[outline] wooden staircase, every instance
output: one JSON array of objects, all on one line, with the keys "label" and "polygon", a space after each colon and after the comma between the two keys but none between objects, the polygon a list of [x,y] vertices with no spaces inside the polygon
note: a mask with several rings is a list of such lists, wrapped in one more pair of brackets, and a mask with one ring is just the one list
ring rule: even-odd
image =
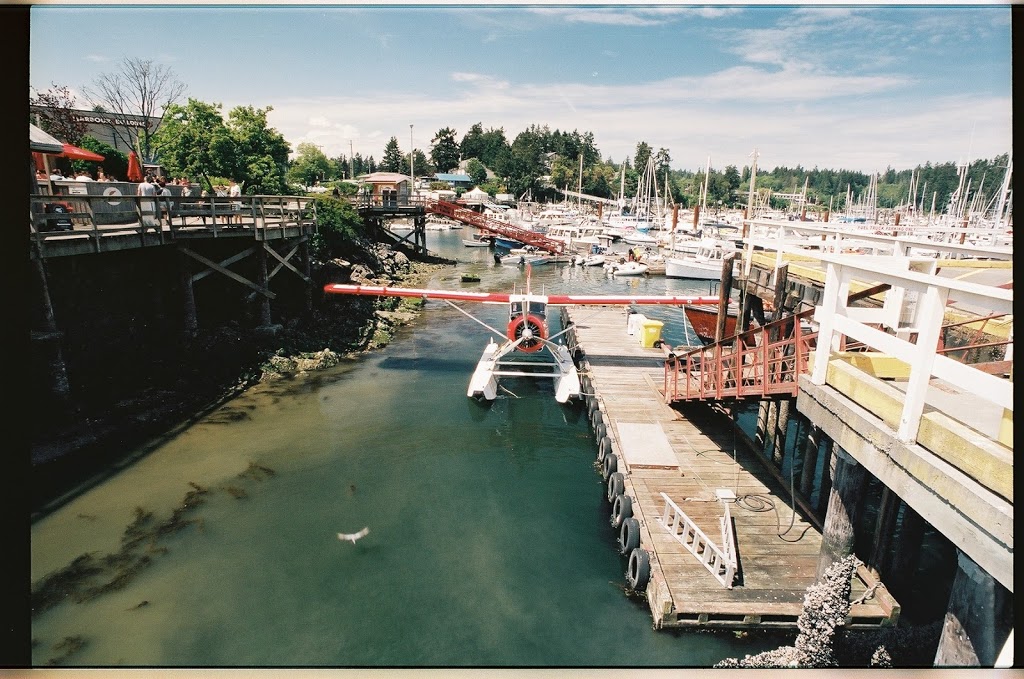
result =
[{"label": "wooden staircase", "polygon": [[454,203],[443,201],[431,201],[426,204],[426,211],[432,213],[439,214],[492,233],[512,239],[556,255],[567,254],[566,246],[564,242],[549,238],[542,234],[501,221]]}]

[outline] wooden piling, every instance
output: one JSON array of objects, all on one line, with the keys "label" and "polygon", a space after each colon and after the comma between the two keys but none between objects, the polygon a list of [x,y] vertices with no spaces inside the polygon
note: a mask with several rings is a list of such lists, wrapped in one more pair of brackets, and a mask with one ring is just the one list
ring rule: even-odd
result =
[{"label": "wooden piling", "polygon": [[817,580],[835,562],[844,558],[853,552],[855,529],[863,503],[864,493],[867,472],[863,466],[837,445],[833,457],[835,464],[835,470],[824,523],[817,570]]},{"label": "wooden piling", "polygon": [[874,530],[872,551],[866,563],[869,570],[879,578],[887,577],[891,560],[891,554],[894,530],[899,507],[901,502],[900,498],[887,487],[883,487]]},{"label": "wooden piling", "polygon": [[778,401],[776,408],[776,414],[775,433],[772,448],[772,461],[781,469],[785,452],[785,447],[792,403],[794,399],[789,398]]},{"label": "wooden piling", "polygon": [[179,258],[180,276],[183,293],[183,321],[184,331],[187,336],[194,337],[198,329],[198,318],[192,274],[190,268],[190,257],[179,249]]},{"label": "wooden piling", "polygon": [[821,432],[821,428],[808,422],[808,427],[804,450],[802,466],[800,477],[800,492],[804,497],[809,499],[813,490],[813,484],[819,451]]},{"label": "wooden piling", "polygon": [[919,564],[922,544],[926,523],[919,514],[904,502],[902,517],[899,528],[899,537],[895,544],[895,549],[891,559],[890,574],[886,581],[888,586],[892,592],[899,594],[909,590]]},{"label": "wooden piling", "polygon": [[[267,254],[265,249],[266,245],[265,244],[257,249],[257,272],[258,284],[261,289],[265,290],[269,290],[269,279],[267,267]],[[270,298],[266,295],[261,294],[259,302],[260,304],[259,325],[265,327],[271,325],[271,319]]]}]

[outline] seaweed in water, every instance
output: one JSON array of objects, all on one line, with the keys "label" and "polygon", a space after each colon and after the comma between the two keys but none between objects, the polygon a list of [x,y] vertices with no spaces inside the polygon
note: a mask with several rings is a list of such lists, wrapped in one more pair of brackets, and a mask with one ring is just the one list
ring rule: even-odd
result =
[{"label": "seaweed in water", "polygon": [[95,558],[92,552],[81,555],[75,559],[66,567],[44,577],[33,586],[31,593],[32,616],[35,616],[69,598],[76,600],[80,595],[81,590],[87,581],[103,572],[104,568]]},{"label": "seaweed in water", "polygon": [[248,494],[245,490],[234,486],[224,486],[224,490],[233,496],[234,498],[239,499],[247,498]]},{"label": "seaweed in water", "polygon": [[54,645],[52,649],[61,653],[60,655],[50,658],[47,663],[49,665],[57,665],[81,650],[86,644],[85,639],[81,636],[67,636],[61,641]]},{"label": "seaweed in water", "polygon": [[251,461],[246,470],[238,475],[239,478],[250,478],[256,481],[261,481],[276,475],[276,472],[272,469]]},{"label": "seaweed in water", "polygon": [[[194,523],[198,523],[201,519],[185,519],[184,515],[202,504],[204,500],[200,496],[208,491],[191,484],[194,488],[186,494],[181,505],[173,511],[171,517],[163,523],[153,525],[153,513],[139,507],[135,508],[135,517],[123,532],[121,549],[117,552],[104,555],[98,559],[93,553],[83,554],[75,558],[68,566],[45,576],[33,585],[31,593],[32,615],[37,615],[68,599],[80,603],[105,593],[123,588],[142,570],[152,564],[152,555],[167,553],[167,548],[157,544],[158,539]],[[145,542],[147,554],[139,555],[135,551]],[[93,584],[96,580],[109,577],[107,581],[97,585]]]}]

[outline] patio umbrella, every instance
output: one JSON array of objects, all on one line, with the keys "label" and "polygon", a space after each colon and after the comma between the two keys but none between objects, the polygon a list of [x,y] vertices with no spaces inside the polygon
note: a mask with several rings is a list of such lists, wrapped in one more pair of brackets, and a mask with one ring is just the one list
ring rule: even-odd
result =
[{"label": "patio umbrella", "polygon": [[141,167],[137,155],[134,150],[130,152],[128,160],[127,179],[133,182],[140,182],[143,178]]},{"label": "patio umbrella", "polygon": [[64,143],[63,146],[63,151],[60,155],[67,158],[75,160],[92,161],[97,162],[102,161],[106,158],[101,155],[85,149],[69,144]]}]

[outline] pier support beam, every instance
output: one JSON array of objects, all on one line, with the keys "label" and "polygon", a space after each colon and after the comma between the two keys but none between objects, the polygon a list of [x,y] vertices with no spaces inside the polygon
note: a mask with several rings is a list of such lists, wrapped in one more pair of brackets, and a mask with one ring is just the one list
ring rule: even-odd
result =
[{"label": "pier support beam", "polygon": [[762,399],[759,403],[757,421],[755,432],[755,441],[762,451],[762,453],[764,448],[768,423],[768,418],[770,403],[770,399]]},{"label": "pier support beam", "polygon": [[964,553],[958,550],[958,569],[954,580],[934,662],[935,667],[993,667],[1012,627],[1012,595]]},{"label": "pier support beam", "polygon": [[61,335],[57,328],[56,319],[50,296],[45,266],[42,258],[35,258],[34,263],[34,268],[37,278],[39,293],[43,314],[42,318],[43,332],[38,335],[34,335],[34,339],[47,340],[51,346],[43,351],[49,351],[48,366],[49,392],[61,403],[66,402],[70,396],[70,384],[61,346]]},{"label": "pier support beam", "polygon": [[776,414],[775,431],[772,443],[772,460],[780,470],[783,464],[784,459],[788,428],[790,417],[791,407],[793,399],[789,398],[778,401],[776,408]]},{"label": "pier support beam", "polygon": [[179,251],[180,271],[183,294],[183,320],[184,330],[186,335],[192,337],[196,335],[198,328],[198,323],[197,308],[195,298],[193,280],[189,265],[190,259],[187,254]]},{"label": "pier support beam", "polygon": [[888,575],[896,519],[901,502],[900,498],[887,487],[883,486],[874,532],[872,552],[866,563],[867,568],[877,577],[881,579]]},{"label": "pier support beam", "polygon": [[896,542],[891,564],[891,573],[886,580],[887,586],[896,596],[900,596],[909,589],[918,568],[922,543],[926,524],[922,517],[903,501],[903,513],[899,531],[899,538]]},{"label": "pier support beam", "polygon": [[[300,256],[303,261],[303,272],[308,280],[312,280],[312,271],[310,253],[309,238],[303,238],[300,245]],[[307,283],[304,294],[304,308],[307,315],[311,313],[313,308],[313,286]]]},{"label": "pier support beam", "polygon": [[824,449],[826,453],[826,462],[823,467],[818,500],[816,508],[819,515],[824,516],[827,510],[827,507],[831,492],[834,467],[834,456],[837,445],[823,430],[822,435],[824,445]]},{"label": "pier support beam", "polygon": [[[259,287],[264,290],[269,289],[269,279],[267,265],[267,254],[264,246],[257,249],[257,278]],[[271,316],[270,299],[264,295],[259,295],[260,310],[259,317],[259,325],[263,327],[271,326]]]},{"label": "pier support beam", "polygon": [[863,503],[866,475],[865,468],[838,446],[834,446],[834,451],[832,460],[834,464],[833,481],[824,523],[817,570],[817,580],[835,562],[840,560],[853,552],[855,529]]},{"label": "pier support beam", "polygon": [[812,424],[804,418],[808,425],[807,435],[805,443],[802,467],[800,475],[800,493],[809,500],[813,490],[813,485],[819,452],[820,441],[822,432],[818,426]]}]

